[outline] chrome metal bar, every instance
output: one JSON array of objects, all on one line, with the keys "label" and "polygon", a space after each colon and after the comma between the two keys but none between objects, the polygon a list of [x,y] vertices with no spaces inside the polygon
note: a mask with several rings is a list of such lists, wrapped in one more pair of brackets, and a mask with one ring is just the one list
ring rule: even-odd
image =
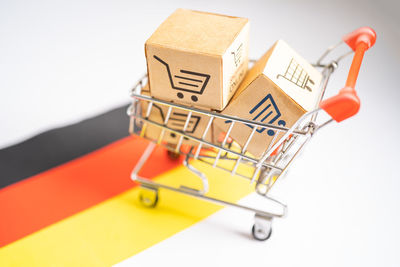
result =
[{"label": "chrome metal bar", "polygon": [[[224,147],[229,137],[231,131],[235,123],[236,122],[232,121],[225,136],[223,141],[221,145],[223,147]],[[221,150],[218,150],[217,156],[216,156],[213,167],[215,167],[217,164],[221,154]]]},{"label": "chrome metal bar", "polygon": [[[164,125],[166,126],[169,120],[171,112],[172,112],[172,107],[168,107],[167,113],[165,118],[164,121]],[[164,136],[166,130],[164,129],[166,128],[162,128],[161,131],[161,132],[158,139],[157,144],[160,144]]]},{"label": "chrome metal bar", "polygon": [[[243,178],[249,181],[251,180],[251,177],[249,177],[241,173],[237,172],[236,174],[235,172],[235,175],[241,178]],[[231,171],[229,169],[219,165],[218,165],[214,168],[216,168],[229,172]],[[212,166],[213,164],[201,158],[197,159],[201,162],[209,165]]]},{"label": "chrome metal bar", "polygon": [[[212,116],[219,119],[232,121],[244,124],[248,124],[255,127],[259,127],[263,129],[267,129],[278,130],[284,131],[284,132],[289,130],[289,128],[259,122],[245,119],[237,117],[224,115],[213,111],[206,111],[198,109],[192,107],[182,106],[174,103],[168,102],[161,100],[142,95],[137,94],[133,94],[132,97],[138,99],[142,100],[156,103],[167,106],[172,106],[173,108],[180,109],[186,111],[191,111],[200,114],[208,116]],[[308,133],[303,132],[296,130],[291,133],[297,135],[304,135]]]},{"label": "chrome metal bar", "polygon": [[338,57],[335,61],[337,63],[338,63],[345,58],[354,53],[355,52],[351,50],[346,53]]},{"label": "chrome metal bar", "polygon": [[[152,109],[153,103],[153,102],[149,102],[146,113],[146,120],[150,115]],[[147,125],[148,124],[144,123],[140,134],[141,137],[144,137],[147,129]]]},{"label": "chrome metal bar", "polygon": [[266,183],[267,190],[266,188],[267,192],[271,189],[271,188],[273,184],[273,180],[274,180],[273,178],[273,174],[275,173],[271,172],[270,172],[267,177],[268,181],[267,185]]},{"label": "chrome metal bar", "polygon": [[274,163],[275,165],[281,160],[284,155],[288,153],[289,150],[290,152],[291,146],[292,148],[295,143],[295,140],[299,138],[299,136],[297,136],[290,138],[289,141],[285,141],[286,143],[290,143],[285,147],[283,147],[276,159],[276,161]]},{"label": "chrome metal bar", "polygon": [[153,103],[151,100],[148,105],[145,117],[148,118],[150,115],[152,109]]},{"label": "chrome metal bar", "polygon": [[284,135],[278,142],[273,145],[271,149],[260,159],[256,165],[258,167],[262,165],[263,163],[272,153],[274,151],[280,146],[284,139],[285,141],[292,133],[302,122],[304,122],[307,117],[311,116],[315,113],[320,111],[321,109],[319,108],[312,111],[306,113],[299,119],[296,122]]},{"label": "chrome metal bar", "polygon": [[312,136],[310,134],[307,138],[306,136],[305,139],[298,149],[297,149],[295,153],[290,160],[286,165],[279,176],[278,175],[277,179],[285,173],[290,165],[291,165],[294,159],[298,156],[305,146],[308,143]]},{"label": "chrome metal bar", "polygon": [[[190,120],[192,115],[192,111],[189,111],[182,131],[185,133]],[[182,144],[184,136],[182,135],[180,135],[179,141],[175,149],[175,153],[176,152],[178,153]]]},{"label": "chrome metal bar", "polygon": [[332,118],[326,121],[320,125],[319,125],[317,129],[320,129],[324,127],[334,121]]},{"label": "chrome metal bar", "polygon": [[146,148],[139,160],[136,164],[131,173],[131,178],[133,181],[137,181],[138,177],[138,174],[141,169],[151,155],[156,145],[152,142],[149,142],[149,143]]},{"label": "chrome metal bar", "polygon": [[[205,130],[204,131],[201,139],[204,140],[205,140],[207,134],[211,126],[214,119],[215,118],[211,116],[209,120]],[[197,148],[196,155],[195,153],[194,159],[197,159],[200,153],[203,143],[200,143]]]},{"label": "chrome metal bar", "polygon": [[[193,136],[187,135],[177,130],[172,129],[165,126],[159,123],[153,121],[149,121],[142,117],[135,114],[130,115],[140,120],[142,120],[149,124],[154,125],[161,128],[164,128],[169,131],[177,134],[182,135],[182,133],[186,137],[192,140],[196,141],[200,143],[202,142],[206,145],[213,148],[218,149],[216,150],[220,149],[226,152],[236,156],[242,156],[242,158],[247,160],[248,161],[254,163],[258,163],[259,161],[258,160],[247,155],[244,155],[235,151],[226,148],[204,140],[202,140]],[[265,162],[261,164],[266,167],[275,168],[273,169],[283,170],[280,168],[272,165]]]},{"label": "chrome metal bar", "polygon": [[[189,163],[188,156],[187,156],[183,163],[185,167],[186,167],[193,173],[198,177],[201,179],[202,185],[202,189],[198,190],[199,194],[203,195],[207,193],[209,189],[208,179],[207,178],[205,174],[198,170],[193,166]],[[195,188],[194,190],[196,190]]]},{"label": "chrome metal bar", "polygon": [[225,206],[229,206],[242,209],[248,211],[253,212],[267,218],[282,218],[286,216],[287,210],[287,206],[281,202],[277,200],[267,196],[262,196],[265,198],[281,206],[283,212],[279,213],[273,213],[253,208],[249,206],[242,205],[235,203],[208,196],[203,195],[198,193],[192,190],[188,190],[185,188],[176,188],[168,185],[160,184],[150,180],[142,178],[137,178],[137,181],[146,186],[153,188],[161,188],[166,189],[184,194],[199,198],[213,203]]},{"label": "chrome metal bar", "polygon": [[[320,90],[321,92],[318,98],[318,104],[321,102],[325,94],[328,82],[330,77],[334,70],[334,68],[329,67],[325,67],[323,71],[323,79],[320,84]],[[316,113],[311,117],[311,121],[315,123],[318,113]]]},{"label": "chrome metal bar", "polygon": [[[279,129],[275,134],[268,147],[266,151],[269,151],[275,142],[278,137],[278,136],[280,132]],[[285,141],[284,139],[283,142]]]},{"label": "chrome metal bar", "polygon": [[[263,158],[267,153],[271,155],[274,150],[271,152],[270,153],[271,148],[273,145],[279,133],[279,131],[277,131],[274,136],[270,143],[269,144],[268,148],[264,151],[261,157]],[[255,171],[252,177],[251,183],[253,183],[255,180],[257,176],[256,174],[261,170],[261,166],[257,166],[258,170],[259,171]],[[270,156],[264,158],[266,159],[262,162],[265,162],[268,158]]]},{"label": "chrome metal bar", "polygon": [[134,85],[130,91],[130,93],[131,95],[135,93],[136,91],[136,93],[140,93],[140,91],[136,89],[138,89],[138,88],[142,89],[143,87],[143,85],[147,79],[147,73],[143,74],[145,75],[142,75],[141,79]]},{"label": "chrome metal bar", "polygon": [[255,180],[257,176],[260,172],[261,168],[261,165],[257,166],[256,164],[256,167],[254,171],[251,179],[250,184],[254,183]]},{"label": "chrome metal bar", "polygon": [[130,117],[129,129],[129,133],[133,133],[134,131],[134,125],[135,121],[134,123],[135,118],[134,117]]},{"label": "chrome metal bar", "polygon": [[[250,142],[251,141],[254,134],[257,128],[255,127],[253,127],[253,129],[249,136],[248,137],[242,149],[241,153],[244,155]],[[236,161],[235,165],[231,172],[231,175],[233,175],[235,174],[239,164],[242,158],[242,156],[239,156]]]},{"label": "chrome metal bar", "polygon": [[140,137],[144,138],[145,136],[145,135],[147,128],[147,124],[148,123],[144,122],[140,133]]},{"label": "chrome metal bar", "polygon": [[315,66],[320,67],[324,67],[326,66],[321,63],[323,59],[325,59],[328,54],[339,46],[344,43],[342,39],[341,41],[333,45],[329,46],[326,50],[317,61],[315,65]]}]

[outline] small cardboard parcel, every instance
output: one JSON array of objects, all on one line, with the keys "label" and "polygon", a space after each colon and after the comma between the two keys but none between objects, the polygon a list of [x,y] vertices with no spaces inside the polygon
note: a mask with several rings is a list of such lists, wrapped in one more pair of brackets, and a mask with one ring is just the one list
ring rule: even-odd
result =
[{"label": "small cardboard parcel", "polygon": [[[200,139],[207,127],[210,118],[209,116],[196,113],[191,116],[186,130],[186,134]],[[187,118],[188,112],[178,109],[172,108],[166,127],[179,131],[182,131]],[[147,119],[153,122],[163,125],[168,112],[168,107],[164,105],[157,105],[155,102],[152,106],[151,111]],[[144,133],[144,137],[153,140],[157,141],[162,132],[162,128],[156,126],[149,123],[148,122]],[[172,146],[178,144],[181,135],[166,130],[163,135],[162,139],[167,145]],[[147,101],[141,101],[142,117],[146,117],[148,105]],[[213,137],[212,127],[210,127],[205,137],[205,141],[211,142]],[[192,145],[196,146],[199,143],[184,137],[182,144]],[[141,95],[150,96],[149,87],[147,83],[142,89]]]},{"label": "small cardboard parcel", "polygon": [[[290,127],[306,112],[312,110],[317,106],[320,95],[320,84],[322,77],[321,73],[312,66],[283,41],[279,40],[262,56],[248,72],[239,88],[228,105],[221,113],[259,122],[288,127]],[[247,151],[258,158],[264,153],[274,138],[275,132],[271,129],[264,129],[258,128],[255,132],[252,140],[247,147]],[[237,124],[232,129],[230,135],[239,145],[244,146],[253,129],[253,126],[244,124]],[[214,121],[215,133],[219,131],[227,131],[231,122],[218,119]],[[276,141],[284,134],[282,133],[274,140]]]},{"label": "small cardboard parcel", "polygon": [[246,73],[248,64],[248,52],[249,24],[248,19],[182,9],[178,9],[164,21],[145,43],[145,49],[151,97],[206,109],[222,110],[227,104],[235,92]]}]

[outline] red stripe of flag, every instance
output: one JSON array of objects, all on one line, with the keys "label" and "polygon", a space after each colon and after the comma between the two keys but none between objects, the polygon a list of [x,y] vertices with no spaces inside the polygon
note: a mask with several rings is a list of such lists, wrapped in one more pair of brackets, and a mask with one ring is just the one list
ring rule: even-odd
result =
[{"label": "red stripe of flag", "polygon": [[[0,190],[0,247],[8,244],[25,236],[110,198],[131,188],[136,185],[130,180],[130,173],[144,150],[148,142],[137,137],[127,137],[87,155],[29,178]],[[149,160],[154,163],[145,165],[141,173],[144,177],[154,177],[179,165],[180,161],[173,161],[168,158],[165,149],[157,148]]]}]

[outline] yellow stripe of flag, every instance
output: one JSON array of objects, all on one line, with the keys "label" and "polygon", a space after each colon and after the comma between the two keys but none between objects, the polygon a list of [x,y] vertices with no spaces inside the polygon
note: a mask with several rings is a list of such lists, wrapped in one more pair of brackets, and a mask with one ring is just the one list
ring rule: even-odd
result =
[{"label": "yellow stripe of flag", "polygon": [[[43,229],[0,249],[0,266],[110,266],[138,253],[151,246],[200,221],[220,209],[220,206],[174,192],[161,189],[159,203],[155,209],[147,208],[140,205],[138,200],[139,188],[136,187],[86,210]],[[231,201],[237,201],[252,191],[250,184],[245,180],[237,177],[233,177],[223,171],[209,167],[205,167],[203,163],[195,163],[208,175],[211,190],[209,195],[216,196]],[[195,176],[182,166],[156,177],[156,181],[176,186],[182,183],[193,186],[200,185]]]}]

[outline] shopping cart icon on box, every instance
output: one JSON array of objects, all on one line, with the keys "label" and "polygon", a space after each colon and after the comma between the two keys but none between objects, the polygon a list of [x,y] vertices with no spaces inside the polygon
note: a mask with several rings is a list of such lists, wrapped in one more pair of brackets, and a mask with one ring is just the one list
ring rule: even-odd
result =
[{"label": "shopping cart icon on box", "polygon": [[[281,113],[278,108],[271,94],[269,94],[265,97],[258,103],[248,112],[251,114],[255,114],[255,116],[251,120],[259,122],[263,122],[267,120],[268,124],[272,124],[278,119],[281,117]],[[271,129],[270,128],[267,132],[268,136],[273,136],[276,132]],[[278,122],[278,126],[283,126],[283,128],[286,124],[287,123],[283,120],[279,120]],[[267,128],[264,128],[255,130],[259,133],[263,133],[266,129]],[[255,128],[252,125],[246,124],[245,125],[251,128]],[[226,119],[225,123],[230,123],[233,121],[227,120]]]},{"label": "shopping cart icon on box", "polygon": [[312,90],[313,89],[309,86],[313,86],[315,84],[314,82],[307,73],[300,65],[300,64],[295,61],[294,58],[292,58],[284,74],[283,75],[279,74],[277,75],[277,79],[279,79],[279,77],[282,77],[303,89],[306,89],[311,92]]},{"label": "shopping cart icon on box", "polygon": [[[172,112],[172,113],[169,118],[168,123],[168,127],[175,130],[182,131],[183,131],[186,121],[188,114],[177,112]],[[186,128],[184,132],[187,134],[193,134],[196,130],[200,122],[201,117],[196,115],[191,115],[190,119]],[[156,104],[153,104],[153,106],[155,113],[152,113],[161,119],[162,122],[166,121],[165,120],[165,115],[161,107]],[[171,132],[170,134],[174,139],[177,135]],[[156,113],[158,113],[158,116],[157,115]]]},{"label": "shopping cart icon on box", "polygon": [[[172,75],[169,65],[164,61],[157,56],[155,54],[153,57],[158,61],[165,66],[171,86],[174,89],[180,91],[196,94],[191,96],[191,100],[194,102],[198,102],[198,95],[202,95],[208,83],[210,78],[209,74],[200,73],[186,70],[180,69],[180,75]],[[181,92],[177,93],[178,98],[184,98],[184,94]]]},{"label": "shopping cart icon on box", "polygon": [[237,49],[234,51],[230,53],[233,55],[235,65],[237,68],[240,64],[242,59],[243,48],[243,44],[241,43]]},{"label": "shopping cart icon on box", "polygon": [[[251,119],[254,121],[263,122],[267,120],[268,118],[268,124],[272,124],[278,119],[281,117],[281,113],[278,108],[271,94],[269,94],[265,97],[258,103],[248,112],[251,114],[255,114],[255,117]],[[268,136],[272,136],[276,133],[272,130],[270,128],[267,132]],[[279,126],[285,126],[286,122],[283,120],[279,120],[278,123]],[[259,134],[260,133],[264,132],[266,128],[261,128],[263,129],[258,129],[256,130]],[[253,126],[246,124],[248,127],[253,128]]]},{"label": "shopping cart icon on box", "polygon": [[[170,126],[172,129],[181,130],[183,129],[188,115],[183,113],[173,112],[170,118],[171,126]],[[195,132],[198,125],[200,121],[200,116],[192,115],[188,123],[188,125],[185,131],[186,133],[191,134]]]}]

